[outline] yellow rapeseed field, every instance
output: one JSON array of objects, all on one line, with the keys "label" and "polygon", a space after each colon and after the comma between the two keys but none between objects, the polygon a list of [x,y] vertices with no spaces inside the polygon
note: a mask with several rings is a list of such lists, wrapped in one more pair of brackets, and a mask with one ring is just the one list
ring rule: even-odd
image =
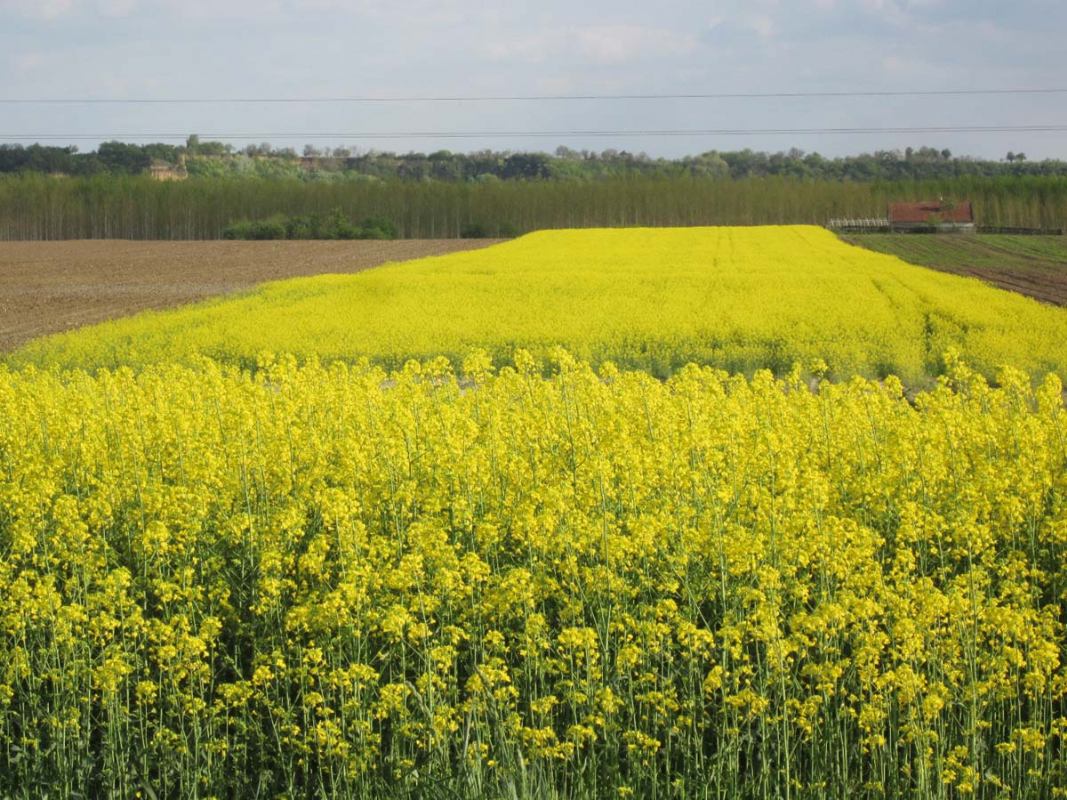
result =
[{"label": "yellow rapeseed field", "polygon": [[988,377],[1003,363],[1034,373],[1054,371],[1067,380],[1067,312],[980,283],[908,265],[898,259],[846,245],[827,231],[813,227],[545,231],[485,250],[408,262],[351,276],[326,276],[275,283],[241,297],[112,322],[30,344],[12,362],[87,367],[186,361],[198,354],[250,366],[264,351],[351,361],[365,356],[386,367],[398,368],[409,358],[449,357],[456,366],[473,346],[487,349],[497,365],[510,364],[516,347],[544,356],[557,344],[595,365],[605,360],[665,376],[689,362],[748,372],[766,366],[783,375],[797,361],[807,366],[821,360],[835,377],[897,375],[913,385],[942,372],[941,354],[953,347]]},{"label": "yellow rapeseed field", "polygon": [[374,366],[264,361],[254,374],[208,363],[69,373],[0,370],[0,797],[716,797],[1056,797],[1067,787],[1067,667],[1064,663],[1067,519],[1067,420],[1058,379],[1005,370],[995,387],[950,358],[947,378],[909,402],[898,380],[824,383],[814,392],[800,376],[758,372],[750,379],[692,365],[664,381],[604,364],[598,372],[560,352],[548,378],[535,356],[519,352],[515,367],[494,371],[488,353],[470,355],[458,380],[443,357],[389,374]]},{"label": "yellow rapeseed field", "polygon": [[245,296],[101,325],[31,344],[0,366],[0,798],[545,798],[760,798],[1067,798],[1067,419],[1061,379],[1067,371],[1067,311],[845,245],[818,228],[548,231],[495,248],[364,272],[273,284]]}]

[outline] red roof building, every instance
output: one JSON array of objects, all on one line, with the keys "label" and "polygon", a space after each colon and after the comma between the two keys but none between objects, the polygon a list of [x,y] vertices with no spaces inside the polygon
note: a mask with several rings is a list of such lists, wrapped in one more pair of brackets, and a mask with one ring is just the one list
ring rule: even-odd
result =
[{"label": "red roof building", "polygon": [[971,202],[947,203],[940,200],[908,203],[892,203],[889,208],[889,220],[891,228],[903,230],[926,229],[951,230],[974,230],[973,208]]}]

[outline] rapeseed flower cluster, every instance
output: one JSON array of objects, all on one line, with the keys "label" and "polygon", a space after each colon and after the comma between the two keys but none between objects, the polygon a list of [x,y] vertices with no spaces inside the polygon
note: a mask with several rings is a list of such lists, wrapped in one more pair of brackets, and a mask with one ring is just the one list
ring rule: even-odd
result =
[{"label": "rapeseed flower cluster", "polygon": [[547,366],[525,351],[499,371],[484,351],[468,358],[458,379],[447,359],[409,363],[399,370],[265,358],[252,373],[210,362],[84,373],[0,371],[0,796],[99,797],[843,797],[1054,797],[1066,786],[1067,421],[1059,379],[1004,370],[995,386],[953,359],[936,387],[908,398],[897,380],[810,384],[799,375],[738,377],[707,367],[687,366],[665,381],[605,364],[596,370],[559,350]]}]

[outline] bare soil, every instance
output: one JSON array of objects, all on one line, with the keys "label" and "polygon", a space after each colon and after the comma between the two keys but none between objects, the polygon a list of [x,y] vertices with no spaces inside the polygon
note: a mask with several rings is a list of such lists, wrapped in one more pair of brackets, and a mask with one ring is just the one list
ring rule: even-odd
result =
[{"label": "bare soil", "polygon": [[66,241],[62,242],[0,242],[0,351],[11,350],[33,338],[147,310],[171,307],[218,295],[240,291],[266,281],[328,273],[355,273],[384,263],[476,249],[500,240],[467,240],[203,242]]}]

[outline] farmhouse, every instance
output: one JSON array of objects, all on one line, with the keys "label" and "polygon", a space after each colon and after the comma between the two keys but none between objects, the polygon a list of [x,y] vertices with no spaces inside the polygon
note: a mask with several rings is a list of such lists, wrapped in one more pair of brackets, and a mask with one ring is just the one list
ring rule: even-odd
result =
[{"label": "farmhouse", "polygon": [[908,203],[894,203],[890,205],[888,214],[890,229],[895,232],[975,232],[975,224],[972,205],[969,201],[954,203],[940,200]]},{"label": "farmhouse", "polygon": [[166,181],[183,180],[188,176],[183,163],[176,167],[168,162],[158,159],[153,159],[148,169],[148,173],[154,180]]}]

